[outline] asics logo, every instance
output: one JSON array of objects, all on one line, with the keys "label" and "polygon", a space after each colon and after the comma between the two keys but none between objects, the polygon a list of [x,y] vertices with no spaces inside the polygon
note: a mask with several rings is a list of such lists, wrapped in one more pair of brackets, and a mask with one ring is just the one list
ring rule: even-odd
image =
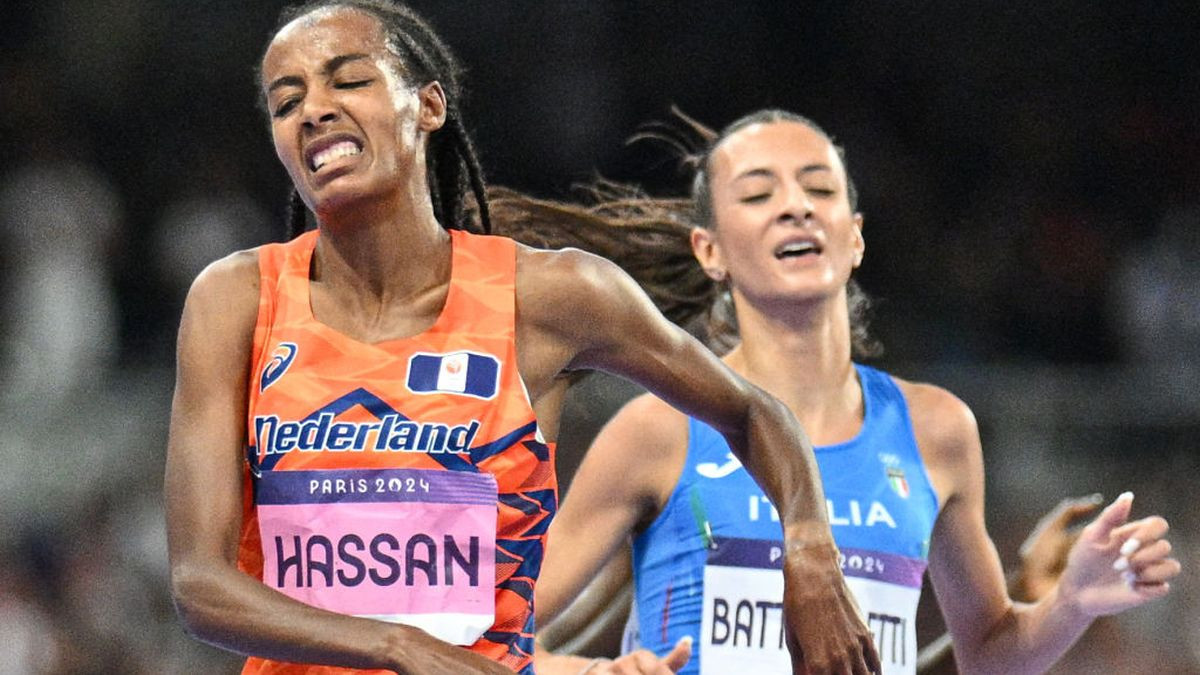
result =
[{"label": "asics logo", "polygon": [[277,346],[273,355],[262,371],[260,379],[260,394],[268,387],[279,379],[287,370],[295,358],[298,348],[295,343],[285,342]]}]

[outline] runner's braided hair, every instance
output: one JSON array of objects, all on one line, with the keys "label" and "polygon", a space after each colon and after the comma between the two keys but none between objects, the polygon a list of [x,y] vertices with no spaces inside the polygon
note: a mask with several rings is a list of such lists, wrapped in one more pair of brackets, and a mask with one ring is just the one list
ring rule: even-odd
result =
[{"label": "runner's braided hair", "polygon": [[[463,69],[449,48],[423,19],[405,5],[385,0],[313,0],[283,9],[273,35],[293,20],[318,9],[338,7],[350,8],[377,18],[382,25],[389,49],[397,56],[406,72],[402,74],[411,81],[422,85],[435,80],[441,84],[447,98],[446,121],[442,129],[430,135],[426,158],[428,182],[435,217],[446,229],[475,229],[489,234],[491,228],[491,220],[482,168],[462,115]],[[293,187],[288,208],[289,240],[306,230],[306,208],[298,192]]]},{"label": "runner's braided hair", "polygon": [[[829,138],[819,126],[805,117],[782,110],[764,109],[736,120],[718,133],[674,108],[674,121],[648,124],[630,139],[631,143],[644,140],[666,143],[681,159],[683,166],[693,172],[691,199],[652,197],[636,187],[600,180],[580,188],[584,195],[584,205],[536,199],[504,188],[493,189],[491,200],[496,231],[529,245],[544,248],[576,247],[613,260],[637,281],[667,318],[694,333],[720,354],[729,350],[738,342],[737,320],[727,282],[716,282],[705,274],[690,247],[691,228],[714,226],[709,164],[712,152],[725,138],[752,124],[785,121],[800,123]],[[881,355],[882,347],[868,332],[872,301],[853,278],[846,285],[853,357],[861,359]],[[858,191],[847,172],[847,197],[852,211],[857,211]],[[845,166],[844,149],[834,146]]]}]

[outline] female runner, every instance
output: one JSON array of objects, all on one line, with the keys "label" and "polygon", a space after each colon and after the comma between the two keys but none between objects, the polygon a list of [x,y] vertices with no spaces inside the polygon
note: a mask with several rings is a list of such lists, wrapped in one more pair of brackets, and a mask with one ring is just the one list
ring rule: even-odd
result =
[{"label": "female runner", "polygon": [[873,670],[875,653],[839,572],[810,447],[787,408],[729,371],[698,343],[663,319],[633,282],[610,263],[580,252],[541,252],[464,231],[468,206],[489,222],[483,183],[461,115],[459,73],[453,57],[427,25],[404,7],[373,0],[334,0],[287,10],[261,61],[261,84],[276,153],[294,184],[296,199],[316,216],[317,228],[286,243],[238,253],[212,264],[193,282],[182,317],[165,483],[172,591],[184,623],[200,640],[249,655],[245,673],[335,673],[354,668],[407,673],[532,672],[533,588],[541,567],[545,532],[557,504],[552,448],[567,371],[596,368],[628,376],[721,431],[781,512],[789,631],[797,662],[840,673]]},{"label": "female runner", "polygon": [[[696,164],[690,245],[702,272],[729,293],[739,342],[723,357],[726,365],[786,403],[814,440],[831,523],[845,572],[875,638],[885,673],[914,673],[916,661],[915,612],[926,565],[953,640],[958,666],[965,672],[1032,673],[1046,670],[1097,616],[1115,613],[1165,595],[1181,566],[1170,556],[1166,520],[1156,516],[1128,522],[1133,495],[1123,494],[1084,529],[1057,584],[1035,604],[1015,604],[1008,596],[999,559],[984,526],[982,452],[974,416],[964,403],[940,387],[902,380],[854,361],[871,346],[859,317],[863,299],[850,277],[866,253],[862,216],[840,151],[820,128],[803,117],[772,109],[745,116],[714,137]],[[631,401],[602,430],[585,457],[551,531],[544,575],[536,596],[540,624],[555,615],[631,534],[639,641],[658,659],[641,650],[611,664],[539,655],[539,672],[669,672],[680,668],[693,638],[695,654],[681,673],[786,672],[788,660],[780,630],[779,542],[770,530],[778,515],[772,501],[747,478],[740,461],[710,427],[651,393]],[[633,199],[595,209],[601,215],[654,212],[653,202]],[[639,250],[642,264],[654,256]]]}]

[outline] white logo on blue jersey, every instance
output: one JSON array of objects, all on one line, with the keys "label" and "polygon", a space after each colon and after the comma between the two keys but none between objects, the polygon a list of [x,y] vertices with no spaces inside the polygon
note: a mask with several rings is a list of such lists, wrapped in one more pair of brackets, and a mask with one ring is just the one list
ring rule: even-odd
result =
[{"label": "white logo on blue jersey", "polygon": [[[884,504],[878,501],[872,501],[867,508],[865,518],[862,503],[854,499],[836,501],[830,497],[826,501],[828,519],[831,526],[873,527],[879,525],[885,525],[893,529],[897,529],[897,523]],[[748,519],[753,522],[768,515],[772,522],[779,522],[779,513],[767,497],[760,495],[749,495],[748,506]]]},{"label": "white logo on blue jersey", "polygon": [[742,467],[741,463],[731,451],[727,455],[728,461],[722,465],[718,465],[714,462],[705,462],[696,465],[696,470],[698,474],[704,477],[712,479],[718,479],[726,477]]}]

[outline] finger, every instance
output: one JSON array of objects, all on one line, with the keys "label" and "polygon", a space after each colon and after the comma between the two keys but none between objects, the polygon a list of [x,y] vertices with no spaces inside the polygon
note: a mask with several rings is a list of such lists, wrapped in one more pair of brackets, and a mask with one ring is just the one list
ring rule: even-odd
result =
[{"label": "finger", "polygon": [[1152,516],[1147,518],[1127,524],[1112,531],[1110,538],[1113,543],[1120,542],[1119,557],[1113,563],[1113,569],[1120,571],[1130,567],[1132,557],[1140,550],[1165,536],[1169,529],[1169,523],[1160,516]]},{"label": "finger", "polygon": [[[595,668],[594,672],[598,674],[602,673],[606,675],[643,675],[648,672],[653,672],[644,670],[640,663],[638,663],[638,652],[625,655],[612,661],[606,661],[602,665]],[[588,675],[592,675],[592,671],[585,671]]]},{"label": "finger", "polygon": [[1055,508],[1045,516],[1039,523],[1060,530],[1065,530],[1072,523],[1081,517],[1086,516],[1094,512],[1101,506],[1103,498],[1098,492],[1089,496],[1068,498],[1061,500]]},{"label": "finger", "polygon": [[854,675],[871,675],[864,656],[861,649],[860,649],[850,655],[850,672]]},{"label": "finger", "polygon": [[882,667],[879,655],[872,635],[869,633],[862,638],[863,647],[862,652],[865,664],[869,672],[876,674],[881,673]]},{"label": "finger", "polygon": [[1164,537],[1170,529],[1168,521],[1160,516],[1148,516],[1139,520],[1127,523],[1113,530],[1112,535],[1115,539],[1127,541],[1134,538],[1140,543],[1129,551],[1121,551],[1126,555],[1132,554],[1141,545]]},{"label": "finger", "polygon": [[1103,496],[1098,493],[1092,495],[1067,500],[1067,507],[1064,513],[1060,518],[1058,523],[1061,529],[1065,529],[1082,518],[1087,517],[1096,512],[1103,504]]},{"label": "finger", "polygon": [[1169,583],[1163,582],[1161,583],[1135,583],[1133,589],[1140,597],[1147,601],[1164,597],[1169,594],[1171,587]]},{"label": "finger", "polygon": [[1128,567],[1138,573],[1147,566],[1168,557],[1172,549],[1172,545],[1169,540],[1163,539],[1158,540],[1142,546],[1133,554],[1127,557]]},{"label": "finger", "polygon": [[691,636],[685,636],[678,641],[670,653],[662,659],[662,664],[668,668],[674,673],[679,671],[687,664],[691,657],[693,640]]},{"label": "finger", "polygon": [[660,675],[666,672],[666,668],[661,666],[659,660],[655,654],[647,650],[639,650],[633,654],[633,669],[627,669],[631,674],[642,675]]},{"label": "finger", "polygon": [[[1136,557],[1143,550],[1149,548],[1150,552],[1139,559],[1145,561],[1155,560],[1155,551],[1161,551],[1162,547],[1157,544],[1165,536],[1169,529],[1169,523],[1160,516],[1151,516],[1119,527],[1112,531],[1110,538],[1114,542],[1120,542],[1119,556],[1112,564],[1113,570],[1121,571],[1128,584],[1132,582],[1133,574],[1130,570]],[[1168,542],[1166,552],[1171,550]],[[1165,557],[1165,553],[1157,557]]]},{"label": "finger", "polygon": [[1100,543],[1105,543],[1115,529],[1125,523],[1131,511],[1133,498],[1132,492],[1125,492],[1120,495],[1097,516],[1084,530],[1083,536],[1093,542]]},{"label": "finger", "polygon": [[1134,584],[1135,588],[1139,584],[1155,584],[1167,582],[1180,574],[1181,570],[1181,565],[1177,559],[1167,558],[1167,559],[1154,562],[1133,573]]}]

